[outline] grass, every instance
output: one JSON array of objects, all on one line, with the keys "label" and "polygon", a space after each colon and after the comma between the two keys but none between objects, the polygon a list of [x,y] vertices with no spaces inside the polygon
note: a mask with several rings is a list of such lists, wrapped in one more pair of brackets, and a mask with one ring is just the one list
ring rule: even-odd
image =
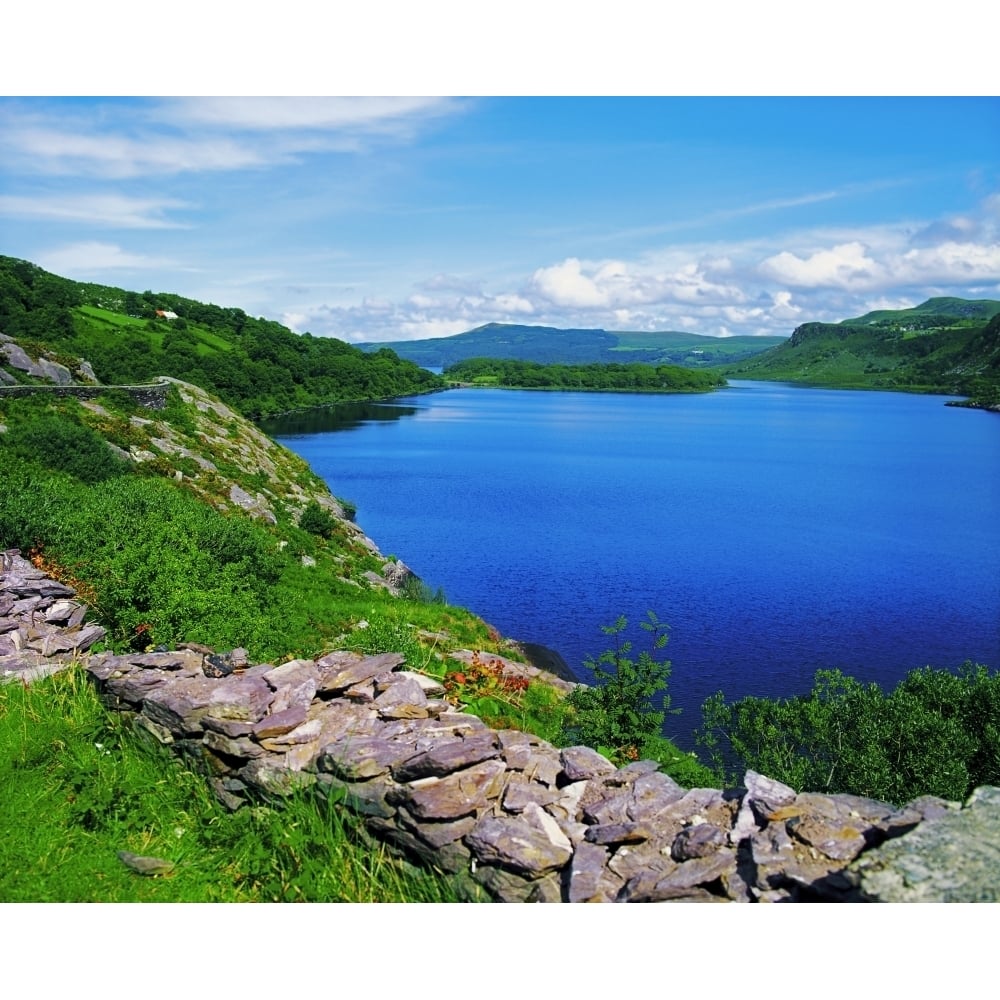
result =
[{"label": "grass", "polygon": [[[341,808],[304,793],[275,808],[256,806],[229,813],[212,798],[204,776],[183,769],[161,747],[148,745],[123,718],[105,711],[81,666],[27,687],[16,683],[0,686],[0,799],[4,802],[0,828],[0,902],[448,902],[462,899],[454,883],[443,876],[411,867],[368,838],[359,822]],[[168,876],[145,877],[128,870],[118,858],[119,850],[168,860],[176,866]]]}]

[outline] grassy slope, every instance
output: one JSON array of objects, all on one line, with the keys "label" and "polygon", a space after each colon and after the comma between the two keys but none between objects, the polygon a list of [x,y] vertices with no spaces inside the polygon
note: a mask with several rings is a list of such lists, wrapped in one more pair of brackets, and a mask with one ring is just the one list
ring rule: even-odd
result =
[{"label": "grassy slope", "polygon": [[873,313],[837,324],[802,324],[788,341],[755,358],[722,368],[727,377],[786,380],[831,387],[889,389],[992,397],[1000,386],[1000,303],[990,301],[968,302],[952,299],[933,299],[916,309]]}]

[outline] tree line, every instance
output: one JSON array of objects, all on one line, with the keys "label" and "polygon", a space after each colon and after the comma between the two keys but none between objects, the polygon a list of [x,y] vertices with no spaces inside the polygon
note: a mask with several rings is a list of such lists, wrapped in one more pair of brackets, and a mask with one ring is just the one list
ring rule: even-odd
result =
[{"label": "tree line", "polygon": [[447,368],[443,375],[450,381],[503,387],[592,391],[657,392],[707,392],[726,384],[725,379],[713,372],[670,365],[651,365],[640,363],[598,363],[579,365],[547,364],[509,359],[477,358],[459,362]]}]

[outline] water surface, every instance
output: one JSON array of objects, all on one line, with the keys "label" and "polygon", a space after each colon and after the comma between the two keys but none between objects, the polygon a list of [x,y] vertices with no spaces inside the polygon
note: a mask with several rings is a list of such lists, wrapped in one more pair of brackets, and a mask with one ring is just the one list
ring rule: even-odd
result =
[{"label": "water surface", "polygon": [[671,625],[672,704],[685,710],[666,727],[686,746],[704,698],[720,688],[731,698],[747,694],[782,696],[808,691],[816,668],[836,667],[890,686],[916,665],[954,667],[969,659],[1000,667],[1000,419],[992,414],[943,406],[943,397],[811,389],[772,383],[738,383],[713,394],[660,396],[463,389],[348,411],[338,430],[273,426],[270,432],[306,459],[336,494],[357,503],[359,523],[385,553],[396,554],[452,603],[469,607],[508,635],[553,646],[585,680],[584,660],[606,647],[600,628],[624,614],[635,624],[651,609]]}]

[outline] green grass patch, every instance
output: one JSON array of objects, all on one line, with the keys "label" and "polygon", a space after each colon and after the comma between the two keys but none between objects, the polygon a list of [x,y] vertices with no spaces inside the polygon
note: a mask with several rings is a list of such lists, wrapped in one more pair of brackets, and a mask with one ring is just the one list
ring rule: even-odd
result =
[{"label": "green grass patch", "polygon": [[[303,792],[277,808],[258,806],[229,813],[211,797],[204,776],[185,770],[162,749],[141,738],[123,717],[107,713],[80,666],[27,688],[17,683],[0,687],[0,831],[4,844],[4,863],[0,868],[0,902],[445,902],[463,899],[453,882],[443,876],[409,866],[369,839],[359,822],[336,803]],[[139,876],[119,861],[119,851],[164,859],[174,865],[170,874],[153,877]]]}]

